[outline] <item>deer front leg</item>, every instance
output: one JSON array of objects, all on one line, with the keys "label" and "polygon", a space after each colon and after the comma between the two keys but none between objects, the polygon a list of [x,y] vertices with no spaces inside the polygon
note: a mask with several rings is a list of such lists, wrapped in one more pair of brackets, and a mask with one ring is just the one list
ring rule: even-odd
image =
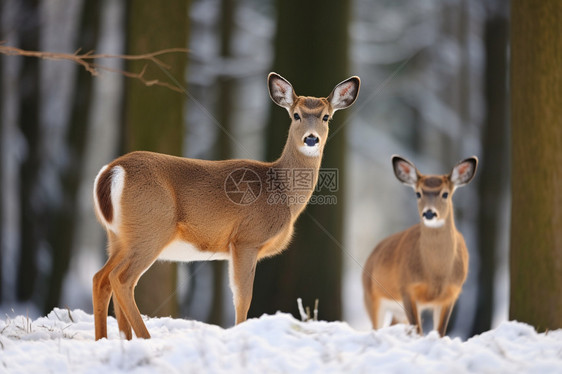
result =
[{"label": "deer front leg", "polygon": [[231,246],[231,259],[229,263],[230,284],[233,295],[234,307],[235,307],[236,325],[246,320],[252,297],[258,250],[256,249],[238,248]]},{"label": "deer front leg", "polygon": [[445,336],[449,320],[453,309],[454,303],[447,304],[435,309],[433,313],[434,313],[434,328],[436,328],[439,333],[441,337]]},{"label": "deer front leg", "polygon": [[408,320],[411,325],[415,325],[417,328],[417,332],[422,336],[423,332],[416,302],[412,296],[409,292],[404,291],[402,294],[403,304],[405,310],[406,316]]}]

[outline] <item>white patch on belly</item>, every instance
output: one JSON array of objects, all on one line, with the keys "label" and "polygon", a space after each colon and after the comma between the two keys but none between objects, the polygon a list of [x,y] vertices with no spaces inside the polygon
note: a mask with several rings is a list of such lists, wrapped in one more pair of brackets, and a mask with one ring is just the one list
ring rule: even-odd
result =
[{"label": "white patch on belly", "polygon": [[181,262],[203,261],[224,260],[230,259],[230,252],[221,252],[201,251],[191,243],[179,240],[175,240],[168,244],[160,254],[158,260]]}]

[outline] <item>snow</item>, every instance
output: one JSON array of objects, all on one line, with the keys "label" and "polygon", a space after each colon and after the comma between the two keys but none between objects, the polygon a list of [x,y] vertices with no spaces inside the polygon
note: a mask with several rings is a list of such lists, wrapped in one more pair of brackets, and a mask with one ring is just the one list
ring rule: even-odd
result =
[{"label": "snow", "polygon": [[109,338],[95,342],[93,316],[80,310],[55,309],[46,316],[32,321],[25,316],[6,317],[0,320],[0,373],[36,373],[40,372],[73,373],[118,373],[123,372],[146,373],[352,373],[431,373],[435,372],[476,373],[554,373],[562,371],[562,329],[539,334],[531,326],[516,322],[504,322],[495,329],[465,341],[458,338],[441,337],[434,331],[422,337],[415,335],[409,326],[397,325],[374,331],[356,331],[344,322],[301,322],[286,314],[266,315],[227,329],[195,321],[167,318],[144,318],[153,339],[125,341],[119,335],[116,320],[110,317],[108,321]]}]

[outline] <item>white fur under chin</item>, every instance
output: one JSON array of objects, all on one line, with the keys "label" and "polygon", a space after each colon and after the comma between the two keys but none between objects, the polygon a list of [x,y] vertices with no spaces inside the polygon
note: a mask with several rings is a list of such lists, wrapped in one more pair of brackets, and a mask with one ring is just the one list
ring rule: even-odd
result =
[{"label": "white fur under chin", "polygon": [[430,228],[438,228],[442,227],[445,223],[445,220],[441,219],[433,219],[429,220],[424,217],[423,220],[424,225]]},{"label": "white fur under chin", "polygon": [[319,144],[315,144],[314,146],[303,145],[299,147],[300,152],[307,156],[312,157],[316,157],[320,156],[320,146]]}]

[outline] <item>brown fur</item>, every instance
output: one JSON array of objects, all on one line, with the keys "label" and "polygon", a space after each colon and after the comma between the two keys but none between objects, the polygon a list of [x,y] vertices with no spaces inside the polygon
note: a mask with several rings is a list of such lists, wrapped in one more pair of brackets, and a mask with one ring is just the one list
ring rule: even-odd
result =
[{"label": "brown fur", "polygon": [[423,186],[429,187],[432,188],[440,187],[446,182],[443,178],[435,177],[425,177],[423,180]]},{"label": "brown fur", "polygon": [[[279,253],[288,245],[292,235],[294,222],[304,209],[317,181],[323,148],[328,134],[328,125],[315,115],[295,120],[292,115],[296,111],[307,114],[319,110],[331,116],[335,110],[343,109],[342,101],[353,102],[356,98],[344,96],[333,109],[331,102],[323,98],[306,98],[307,106],[293,105],[292,100],[299,101],[290,84],[278,75],[271,73],[269,79],[270,95],[275,102],[288,110],[292,120],[286,145],[280,158],[274,162],[247,160],[210,161],[184,158],[148,152],[132,152],[113,161],[97,181],[96,192],[102,188],[103,177],[117,165],[125,170],[124,186],[120,202],[119,225],[117,234],[108,228],[109,260],[93,279],[93,299],[96,333],[96,340],[107,336],[106,318],[109,300],[113,294],[119,329],[131,340],[133,330],[137,337],[150,337],[134,300],[134,288],[141,275],[154,263],[169,244],[178,240],[193,244],[200,251],[208,254],[209,259],[218,254],[228,254],[231,265],[231,277],[237,323],[245,321],[250,304],[256,263],[259,259]],[[281,191],[302,199],[300,204],[276,204],[268,199],[280,190],[268,190],[272,170],[307,169],[314,171],[313,184],[310,189]],[[244,205],[233,202],[227,193],[236,184],[227,177],[233,173],[238,177],[244,175],[244,170],[254,172],[261,182],[261,192],[255,201]],[[319,138],[319,155],[307,156],[298,149],[304,144],[303,138],[314,132]],[[341,98],[340,87],[354,86],[356,95],[359,89],[359,78],[353,77],[341,83],[334,90]],[[101,208],[111,202],[111,193],[98,194],[97,198]],[[253,173],[248,173],[249,181],[254,181]],[[103,213],[101,219],[108,217]]]},{"label": "brown fur", "polygon": [[113,218],[113,208],[111,200],[111,170],[108,168],[100,175],[97,186],[96,190],[96,194],[97,200],[99,204],[101,213],[103,214],[103,218],[109,223],[111,223]]},{"label": "brown fur", "polygon": [[[429,227],[421,222],[401,232],[391,235],[380,242],[367,259],[363,273],[363,283],[365,304],[374,329],[382,326],[382,299],[402,303],[406,316],[410,324],[416,325],[418,332],[422,333],[421,323],[418,308],[420,304],[430,305],[434,310],[434,320],[438,323],[434,326],[443,337],[446,330],[451,311],[460,293],[468,271],[468,253],[463,236],[455,227],[453,212],[452,194],[455,186],[448,176],[425,176],[416,171],[418,178],[411,186],[423,195],[418,201],[418,208],[421,219],[424,210],[429,206],[437,213],[437,218],[445,220],[441,227]],[[407,175],[413,165],[404,164],[403,169]],[[450,193],[448,198],[441,197],[444,192]],[[435,187],[428,190],[425,186]]]}]

